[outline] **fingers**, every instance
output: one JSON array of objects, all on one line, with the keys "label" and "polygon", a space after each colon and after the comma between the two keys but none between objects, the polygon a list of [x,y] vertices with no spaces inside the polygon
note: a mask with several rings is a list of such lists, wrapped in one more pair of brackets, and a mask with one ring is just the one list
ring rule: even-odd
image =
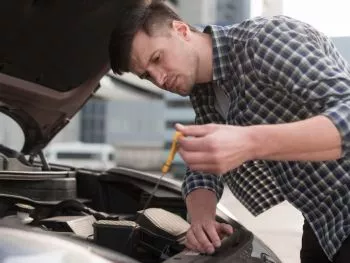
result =
[{"label": "fingers", "polygon": [[221,242],[220,241],[220,237],[215,226],[216,225],[212,225],[206,229],[207,234],[211,242],[211,243],[215,248],[220,246]]},{"label": "fingers", "polygon": [[185,136],[200,137],[204,136],[214,131],[216,128],[215,124],[197,125],[191,125],[185,126],[181,124],[177,123],[175,126],[176,130],[180,132]]},{"label": "fingers", "polygon": [[217,130],[220,128],[220,125],[214,124],[198,125],[194,125],[184,126],[180,124],[176,124],[176,128],[179,133],[180,131],[182,135],[178,140],[179,146],[187,151],[212,151],[218,148],[217,140],[214,136],[210,136]]},{"label": "fingers", "polygon": [[193,152],[198,151],[202,151],[202,152],[206,151],[210,151],[210,145],[206,139],[207,138],[201,137],[183,137],[178,139],[178,143],[180,147],[181,148],[186,151],[191,151]]},{"label": "fingers", "polygon": [[[208,253],[210,254],[214,252],[214,248],[207,235],[208,227],[203,226],[199,225],[200,226],[196,226],[193,228],[193,232],[198,242],[199,247],[201,248],[200,251],[200,252],[204,253]],[[215,227],[214,230],[216,233]]]},{"label": "fingers", "polygon": [[209,154],[206,152],[196,152],[186,151],[182,148],[179,148],[178,153],[179,153],[181,157],[190,169],[194,171],[199,171],[203,172],[216,174],[218,175],[223,173],[226,172],[226,171],[228,167],[224,166],[223,165],[222,163],[217,161],[214,155],[215,154]]},{"label": "fingers", "polygon": [[234,230],[233,230],[232,226],[224,223],[217,223],[217,232],[219,233],[220,239],[223,239],[225,236],[232,235]]},{"label": "fingers", "polygon": [[202,253],[206,253],[210,254],[214,253],[216,247],[219,247],[221,244],[220,237],[218,232],[217,230],[216,223],[217,222],[205,225],[199,225],[191,227],[187,233],[186,238],[186,247],[192,250],[197,251]]},{"label": "fingers", "polygon": [[212,156],[209,155],[205,152],[186,151],[184,148],[180,147],[178,150],[178,152],[181,156],[184,161],[188,164],[193,164],[208,163],[212,163]]},{"label": "fingers", "polygon": [[193,229],[189,229],[186,235],[186,242],[185,244],[187,248],[193,251],[201,251],[201,249],[202,249],[200,244],[197,240],[192,230]]}]

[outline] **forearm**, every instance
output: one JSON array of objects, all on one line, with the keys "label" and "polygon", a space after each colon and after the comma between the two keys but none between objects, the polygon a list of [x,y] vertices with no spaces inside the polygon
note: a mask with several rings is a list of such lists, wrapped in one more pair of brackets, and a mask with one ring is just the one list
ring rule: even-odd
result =
[{"label": "forearm", "polygon": [[265,125],[253,126],[249,127],[251,132],[251,136],[253,144],[253,151],[254,159],[275,160],[315,161],[337,160],[341,155],[341,139],[338,131],[331,121],[326,117],[322,116],[318,116],[310,119],[287,124]]},{"label": "forearm", "polygon": [[335,149],[335,150],[326,151],[314,152],[308,152],[296,154],[297,153],[282,154],[278,154],[269,156],[264,159],[266,160],[270,160],[299,161],[321,161],[334,160],[338,158],[334,158],[335,155],[336,157],[339,153],[339,149]]},{"label": "forearm", "polygon": [[186,204],[191,220],[191,221],[205,218],[210,219],[215,219],[216,211],[216,203],[217,201],[216,194],[212,191],[205,189],[196,189],[189,194],[186,199]]}]

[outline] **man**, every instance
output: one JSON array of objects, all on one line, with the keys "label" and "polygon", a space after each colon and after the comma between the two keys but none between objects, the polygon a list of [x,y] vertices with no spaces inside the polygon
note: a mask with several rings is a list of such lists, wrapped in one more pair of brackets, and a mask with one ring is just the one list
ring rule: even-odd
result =
[{"label": "man", "polygon": [[196,114],[196,125],[185,127],[179,124],[175,127],[186,136],[180,140],[179,152],[189,168],[183,183],[183,193],[191,220],[191,227],[187,234],[187,247],[201,252],[212,253],[220,244],[220,239],[223,235],[232,233],[232,227],[215,222],[215,206],[222,195],[224,181],[236,197],[256,216],[286,199],[300,210],[305,218],[301,255],[301,263],[318,262],[349,262],[350,256],[350,190],[350,68],[329,40],[309,25],[287,17],[255,18],[229,27],[207,26],[202,33],[187,24],[165,5],[158,1],[149,5],[141,5],[130,10],[112,34],[110,44],[110,58],[112,70],[118,74],[130,71],[142,78],[150,80],[162,89],[185,96],[189,96]]}]

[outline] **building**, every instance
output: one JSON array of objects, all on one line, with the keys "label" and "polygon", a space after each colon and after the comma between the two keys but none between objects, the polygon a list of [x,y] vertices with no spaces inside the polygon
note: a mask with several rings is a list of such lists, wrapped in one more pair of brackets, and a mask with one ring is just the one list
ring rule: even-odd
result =
[{"label": "building", "polygon": [[190,0],[192,1],[184,0],[178,0],[177,7],[179,13],[184,20],[191,24],[195,25],[212,24],[231,24],[239,22],[249,17],[250,17],[250,5],[251,1],[245,0]]},{"label": "building", "polygon": [[164,112],[165,104],[163,98],[163,92],[148,82],[142,81],[130,74],[126,74],[122,77],[116,76],[112,74],[107,74],[101,81],[101,88],[94,98],[87,103],[83,108],[80,115],[80,141],[85,142],[107,143],[116,147],[117,151],[118,165],[145,170],[158,170],[161,166],[163,159]]},{"label": "building", "polygon": [[107,143],[114,146],[117,150],[118,165],[137,169],[148,170],[159,170],[163,162],[163,156],[165,123],[164,119],[165,105],[162,91],[149,82],[143,81],[137,77],[130,74],[124,74],[122,77],[109,73],[100,80],[101,87],[76,116],[72,119],[70,124],[54,138],[53,142],[81,141],[88,143]]}]

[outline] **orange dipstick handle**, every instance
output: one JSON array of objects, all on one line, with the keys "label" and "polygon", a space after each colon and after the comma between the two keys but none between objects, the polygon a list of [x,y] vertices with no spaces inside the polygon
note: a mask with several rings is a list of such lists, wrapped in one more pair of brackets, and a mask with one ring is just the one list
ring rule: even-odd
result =
[{"label": "orange dipstick handle", "polygon": [[171,165],[177,151],[178,147],[178,139],[184,135],[180,132],[176,131],[174,135],[171,148],[167,159],[165,163],[162,168],[162,171],[163,175],[164,175],[169,172]]}]

